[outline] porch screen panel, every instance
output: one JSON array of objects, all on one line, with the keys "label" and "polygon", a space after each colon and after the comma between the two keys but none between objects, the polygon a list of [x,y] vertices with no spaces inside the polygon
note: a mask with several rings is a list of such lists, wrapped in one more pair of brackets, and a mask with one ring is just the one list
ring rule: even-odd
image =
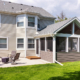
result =
[{"label": "porch screen panel", "polygon": [[41,43],[41,50],[45,50],[45,38],[42,38],[40,39]]},{"label": "porch screen panel", "polygon": [[56,51],[59,52],[65,52],[65,47],[66,49],[65,45],[66,47],[66,38],[62,37],[56,37]]},{"label": "porch screen panel", "polygon": [[47,50],[48,48],[51,52],[53,48],[53,43],[52,39],[53,41],[52,37],[48,37],[47,40]]}]

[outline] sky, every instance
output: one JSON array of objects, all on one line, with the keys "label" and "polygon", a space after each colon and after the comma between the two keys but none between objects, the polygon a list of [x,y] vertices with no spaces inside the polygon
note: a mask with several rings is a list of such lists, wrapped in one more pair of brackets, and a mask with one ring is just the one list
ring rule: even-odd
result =
[{"label": "sky", "polygon": [[56,16],[61,15],[59,14],[63,11],[66,17],[69,18],[78,17],[80,20],[80,0],[5,0],[3,1],[8,1],[18,3],[26,4],[27,5],[31,5],[39,7],[41,7],[50,13],[55,17],[58,17]]}]

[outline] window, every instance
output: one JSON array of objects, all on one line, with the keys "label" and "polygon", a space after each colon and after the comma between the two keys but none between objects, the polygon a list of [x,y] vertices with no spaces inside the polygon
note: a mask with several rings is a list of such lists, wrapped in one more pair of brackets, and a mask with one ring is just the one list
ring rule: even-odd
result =
[{"label": "window", "polygon": [[28,48],[34,48],[34,39],[28,39]]},{"label": "window", "polygon": [[7,48],[7,38],[0,38],[0,48]]},{"label": "window", "polygon": [[22,38],[18,38],[17,41],[17,48],[24,48],[24,39]]},{"label": "window", "polygon": [[33,27],[35,26],[35,17],[28,17],[28,26]]},{"label": "window", "polygon": [[18,15],[16,19],[18,20],[16,20],[17,22],[17,27],[24,27],[24,15]]},{"label": "window", "polygon": [[17,27],[20,27],[24,26],[24,22],[17,22]]}]

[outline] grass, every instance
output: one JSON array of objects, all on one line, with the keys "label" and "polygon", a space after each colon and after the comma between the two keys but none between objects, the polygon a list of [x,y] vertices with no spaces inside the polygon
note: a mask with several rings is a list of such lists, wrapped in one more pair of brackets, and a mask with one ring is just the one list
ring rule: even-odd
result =
[{"label": "grass", "polygon": [[80,61],[75,61],[77,62],[68,62],[64,63],[63,62],[64,66],[60,66],[59,64],[50,64],[36,65],[28,66],[18,67],[4,68],[0,68],[0,80],[79,80],[80,78]]}]

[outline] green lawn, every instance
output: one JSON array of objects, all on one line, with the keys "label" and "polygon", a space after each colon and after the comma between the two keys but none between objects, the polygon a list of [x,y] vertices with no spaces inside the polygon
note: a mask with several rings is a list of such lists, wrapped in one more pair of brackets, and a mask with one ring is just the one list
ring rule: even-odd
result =
[{"label": "green lawn", "polygon": [[60,66],[59,64],[50,64],[38,65],[26,66],[20,67],[6,68],[0,68],[0,80],[80,80],[80,61],[76,61],[78,62],[70,62],[64,63],[64,66]]}]

